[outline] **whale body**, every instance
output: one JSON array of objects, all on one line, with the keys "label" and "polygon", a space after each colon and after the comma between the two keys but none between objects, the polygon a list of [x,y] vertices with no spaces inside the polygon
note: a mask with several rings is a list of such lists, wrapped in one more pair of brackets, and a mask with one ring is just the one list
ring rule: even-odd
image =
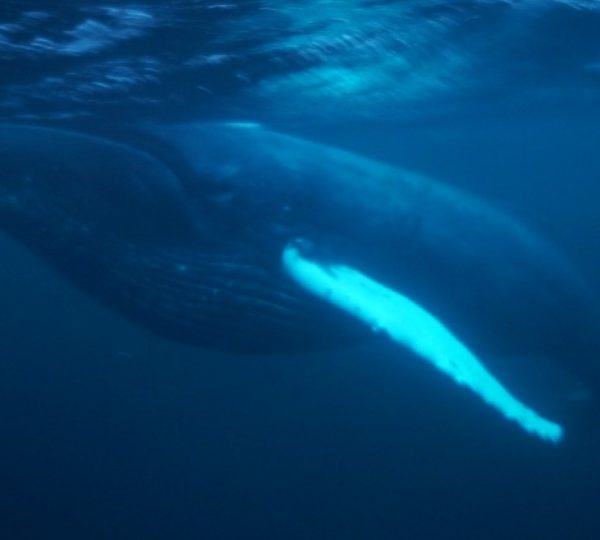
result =
[{"label": "whale body", "polygon": [[[465,368],[444,357],[447,350],[467,350],[483,370],[479,358],[509,354],[549,356],[588,376],[593,370],[597,320],[590,292],[581,276],[554,247],[515,220],[480,199],[434,180],[346,152],[252,125],[209,123],[168,126],[147,126],[128,139],[103,137],[43,127],[12,125],[0,126],[0,163],[4,172],[0,187],[0,226],[46,259],[76,285],[148,329],[166,337],[209,348],[248,353],[296,353],[381,338],[373,329],[384,317],[373,315],[371,300],[351,292],[336,296],[355,275],[359,284],[407,312],[399,341],[418,354],[411,323],[434,320],[428,341],[450,337],[454,342],[424,356],[438,367],[445,362],[456,382],[464,383]],[[307,264],[329,284],[324,288],[295,271]],[[488,401],[480,377],[472,375],[468,385]],[[328,279],[340,265],[353,270],[339,279]],[[510,417],[510,406],[501,400],[495,406]],[[559,439],[556,429],[543,438]]]}]

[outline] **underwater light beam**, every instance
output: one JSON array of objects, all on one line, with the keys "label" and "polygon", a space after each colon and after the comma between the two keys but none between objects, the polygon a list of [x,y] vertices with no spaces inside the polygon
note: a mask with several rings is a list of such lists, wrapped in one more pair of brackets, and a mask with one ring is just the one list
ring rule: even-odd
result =
[{"label": "underwater light beam", "polygon": [[432,314],[405,296],[382,285],[350,267],[339,265],[322,265],[305,258],[300,252],[296,244],[287,245],[283,253],[283,264],[286,271],[301,287],[353,316],[376,331],[385,331],[393,341],[406,347],[447,375],[460,385],[470,389],[508,419],[515,422],[528,433],[539,437],[546,442],[559,443],[564,435],[560,425],[542,417],[511,394],[483,365],[473,353]]}]

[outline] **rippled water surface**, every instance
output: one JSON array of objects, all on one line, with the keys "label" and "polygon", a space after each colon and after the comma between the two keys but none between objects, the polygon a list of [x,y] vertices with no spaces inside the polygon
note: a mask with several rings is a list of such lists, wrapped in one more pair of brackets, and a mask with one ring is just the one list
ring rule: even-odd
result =
[{"label": "rippled water surface", "polygon": [[[523,436],[428,371],[390,360],[390,351],[384,346],[291,357],[247,357],[214,353],[165,341],[123,320],[70,286],[51,268],[8,237],[1,236],[0,331],[0,537],[8,540],[69,538],[338,539],[594,539],[600,537],[600,416],[573,412],[573,435],[555,449]],[[573,260],[596,293],[600,285],[600,3],[596,0],[291,0],[119,2],[3,0],[0,9],[0,121],[107,132],[149,123],[214,120],[254,122],[414,170],[476,193],[545,235]],[[549,387],[542,401],[578,400],[554,369],[543,366],[526,373],[512,367],[522,359],[507,359],[506,373],[525,388]]]}]

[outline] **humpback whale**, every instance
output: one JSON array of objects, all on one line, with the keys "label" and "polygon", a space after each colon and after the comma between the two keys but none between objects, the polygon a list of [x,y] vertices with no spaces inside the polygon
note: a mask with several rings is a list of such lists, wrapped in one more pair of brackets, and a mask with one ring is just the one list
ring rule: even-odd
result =
[{"label": "humpback whale", "polygon": [[426,177],[353,154],[253,125],[234,122],[137,127],[134,133],[109,137],[48,127],[0,125],[0,226],[47,260],[77,286],[134,321],[166,337],[208,348],[244,353],[297,353],[377,339],[394,341],[471,391],[526,431],[552,443],[562,439],[563,427],[526,406],[491,370],[486,358],[503,354],[540,355],[562,360],[587,375],[594,369],[590,352],[596,345],[594,306],[585,281],[557,249],[514,219],[472,195]]}]

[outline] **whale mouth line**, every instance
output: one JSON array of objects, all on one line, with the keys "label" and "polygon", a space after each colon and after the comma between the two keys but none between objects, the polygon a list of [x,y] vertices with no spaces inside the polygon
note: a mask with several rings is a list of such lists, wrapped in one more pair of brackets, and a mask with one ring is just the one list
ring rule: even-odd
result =
[{"label": "whale mouth line", "polygon": [[375,331],[384,333],[394,342],[411,350],[414,354],[454,380],[456,384],[469,389],[506,418],[516,423],[526,432],[547,442],[557,444],[562,440],[564,433],[560,425],[543,417],[514,396],[454,334],[438,319],[424,308],[406,296],[383,285],[348,266],[323,264],[307,258],[302,251],[302,242],[294,241],[285,246],[282,256],[283,266],[288,275],[303,289],[352,316]]}]

